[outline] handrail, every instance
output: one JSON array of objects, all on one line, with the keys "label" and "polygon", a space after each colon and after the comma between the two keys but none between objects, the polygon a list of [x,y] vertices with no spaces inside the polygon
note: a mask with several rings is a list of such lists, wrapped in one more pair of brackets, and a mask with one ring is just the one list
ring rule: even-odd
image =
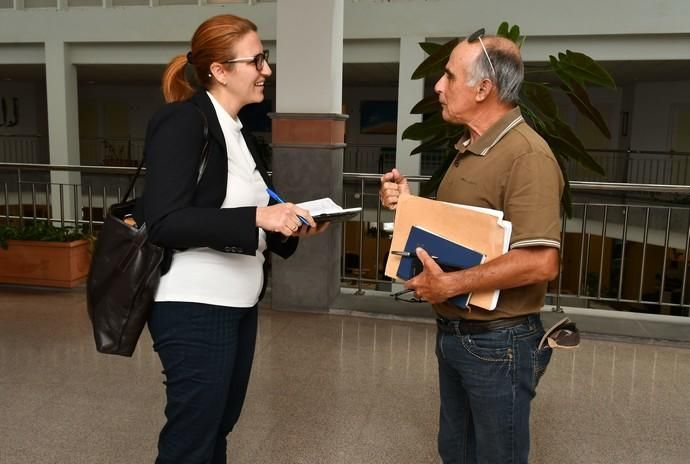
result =
[{"label": "handrail", "polygon": [[[598,182],[580,181],[570,181],[571,190],[582,191],[589,191],[646,192],[661,193],[690,194],[690,185],[645,184],[635,183]],[[136,167],[89,166],[83,165],[63,165],[28,163],[12,163],[0,162],[0,169],[9,170],[19,169],[31,171],[46,171],[50,170],[76,172],[112,174],[132,174],[136,173]],[[363,180],[380,181],[381,174],[345,172],[343,176],[344,180],[353,181]],[[422,182],[429,180],[430,176],[407,176],[409,181]],[[145,173],[146,168],[141,169]]]},{"label": "handrail", "polygon": [[679,151],[669,150],[644,150],[622,149],[607,149],[585,148],[585,151],[589,152],[602,153],[615,153],[638,154],[667,155],[671,155],[690,156],[690,152]]}]

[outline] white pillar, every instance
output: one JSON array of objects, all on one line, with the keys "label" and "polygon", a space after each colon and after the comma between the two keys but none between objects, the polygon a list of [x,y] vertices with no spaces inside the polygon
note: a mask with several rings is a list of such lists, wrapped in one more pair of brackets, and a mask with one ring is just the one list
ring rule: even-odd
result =
[{"label": "white pillar", "polygon": [[[401,173],[407,176],[420,174],[421,154],[410,156],[412,150],[419,145],[419,141],[402,140],[402,133],[407,127],[416,122],[421,122],[421,115],[413,115],[409,113],[412,108],[424,95],[424,79],[412,80],[411,76],[413,72],[426,56],[419,43],[425,41],[425,37],[413,36],[405,36],[400,39],[400,53],[398,95],[397,133],[396,152],[396,166]],[[417,193],[418,184],[414,183],[413,188],[413,193]]]},{"label": "white pillar", "polygon": [[[288,201],[297,202],[326,197],[342,204],[343,188],[343,153],[346,115],[342,115],[343,0],[282,0],[277,2],[277,44],[276,113],[272,116],[273,180],[276,187]],[[341,229],[338,224],[334,224],[320,236],[301,241],[295,254],[288,260],[274,259],[272,277],[272,304],[274,309],[300,309],[327,311],[340,290],[340,267]]]},{"label": "white pillar", "polygon": [[342,110],[343,25],[343,0],[292,0],[277,2],[277,56],[276,113],[326,113],[339,114]]},{"label": "white pillar", "polygon": [[[46,77],[49,147],[50,163],[64,165],[80,165],[78,120],[78,100],[76,67],[70,61],[68,44],[58,41],[45,42]],[[63,219],[67,222],[72,222],[80,218],[80,214],[76,215],[75,206],[74,185],[79,185],[81,176],[78,172],[56,171],[51,171],[52,195],[51,199],[52,211],[52,217],[59,220]],[[60,204],[60,184],[64,185],[62,202],[64,207],[61,213]]]}]

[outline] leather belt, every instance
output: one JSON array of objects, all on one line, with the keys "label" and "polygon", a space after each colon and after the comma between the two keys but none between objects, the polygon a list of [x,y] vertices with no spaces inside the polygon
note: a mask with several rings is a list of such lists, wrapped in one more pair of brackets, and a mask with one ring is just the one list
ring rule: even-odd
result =
[{"label": "leather belt", "polygon": [[494,330],[504,329],[514,327],[528,322],[530,316],[520,316],[520,317],[500,319],[485,321],[480,321],[457,319],[450,320],[443,318],[437,318],[437,326],[439,331],[460,335],[466,335],[479,334]]}]

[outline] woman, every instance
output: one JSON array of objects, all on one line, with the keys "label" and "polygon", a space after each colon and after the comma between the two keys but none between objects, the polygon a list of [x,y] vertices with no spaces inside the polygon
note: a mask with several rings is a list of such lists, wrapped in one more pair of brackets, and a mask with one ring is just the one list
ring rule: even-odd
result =
[{"label": "woman", "polygon": [[[271,185],[262,160],[249,150],[237,114],[244,105],[263,101],[265,82],[272,72],[254,24],[246,19],[230,15],[211,17],[199,26],[192,39],[190,53],[173,58],[165,71],[162,84],[167,105],[152,118],[147,131],[146,146],[147,173],[143,209],[137,213],[146,222],[151,240],[169,250],[163,264],[163,272],[149,323],[149,329],[164,369],[167,401],[165,412],[167,421],[160,434],[157,463],[226,463],[226,438],[240,415],[252,365],[257,327],[257,304],[265,287],[264,251],[269,250],[287,259],[297,247],[297,236],[313,235],[319,232],[309,212],[291,204],[273,204],[266,191]],[[196,92],[184,77],[186,67],[192,67],[202,89]],[[201,154],[208,143],[206,167],[200,167]],[[197,174],[203,172],[197,184]]]}]

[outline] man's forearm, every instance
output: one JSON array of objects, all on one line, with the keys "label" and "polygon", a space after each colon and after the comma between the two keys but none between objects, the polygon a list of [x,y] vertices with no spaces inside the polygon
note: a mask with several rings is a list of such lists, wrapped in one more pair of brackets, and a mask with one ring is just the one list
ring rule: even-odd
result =
[{"label": "man's forearm", "polygon": [[517,248],[487,263],[461,271],[445,273],[442,277],[442,284],[448,294],[449,298],[456,295],[479,291],[514,288],[551,280],[558,275],[559,265],[559,254],[557,248],[542,247]]}]

